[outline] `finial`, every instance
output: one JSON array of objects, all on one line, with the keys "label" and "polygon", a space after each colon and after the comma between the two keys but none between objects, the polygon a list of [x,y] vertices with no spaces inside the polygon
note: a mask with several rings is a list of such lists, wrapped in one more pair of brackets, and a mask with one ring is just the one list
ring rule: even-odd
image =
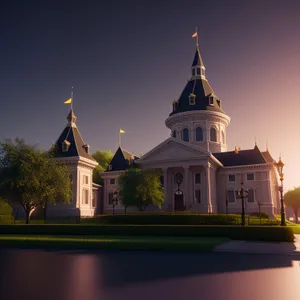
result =
[{"label": "finial", "polygon": [[257,146],[257,140],[255,135],[254,139],[255,143],[255,146]]},{"label": "finial", "polygon": [[235,146],[234,153],[237,154],[238,154],[239,150],[238,150],[237,146]]},{"label": "finial", "polygon": [[266,139],[266,151],[269,151],[268,146],[268,139]]}]

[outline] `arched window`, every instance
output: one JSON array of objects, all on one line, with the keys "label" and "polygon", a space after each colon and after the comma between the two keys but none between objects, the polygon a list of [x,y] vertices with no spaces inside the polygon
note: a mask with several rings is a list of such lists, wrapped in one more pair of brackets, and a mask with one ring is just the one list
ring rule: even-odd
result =
[{"label": "arched window", "polygon": [[201,127],[197,127],[196,130],[196,141],[203,141],[203,131]]},{"label": "arched window", "polygon": [[189,132],[188,128],[184,128],[182,133],[182,137],[183,141],[188,142],[189,142]]},{"label": "arched window", "polygon": [[213,127],[211,127],[210,132],[210,141],[215,142],[217,142],[217,132],[215,128]]},{"label": "arched window", "polygon": [[172,137],[175,138],[176,138],[176,131],[175,129],[172,133]]},{"label": "arched window", "polygon": [[225,144],[225,135],[223,130],[221,133],[222,144]]}]

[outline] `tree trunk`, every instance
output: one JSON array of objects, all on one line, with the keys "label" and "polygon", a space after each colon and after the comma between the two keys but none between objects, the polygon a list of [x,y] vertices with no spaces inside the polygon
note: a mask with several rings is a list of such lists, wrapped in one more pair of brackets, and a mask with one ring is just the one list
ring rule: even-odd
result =
[{"label": "tree trunk", "polygon": [[30,211],[25,210],[26,220],[25,218],[26,224],[29,224],[30,216]]},{"label": "tree trunk", "polygon": [[299,208],[297,207],[293,207],[293,209],[295,217],[295,223],[298,224],[298,212]]}]

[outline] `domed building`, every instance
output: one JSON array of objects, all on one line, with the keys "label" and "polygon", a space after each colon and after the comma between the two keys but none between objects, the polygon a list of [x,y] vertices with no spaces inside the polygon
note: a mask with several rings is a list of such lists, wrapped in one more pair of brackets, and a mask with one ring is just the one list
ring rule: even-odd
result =
[{"label": "domed building", "polygon": [[[108,170],[103,174],[104,180],[104,212],[112,212],[112,197],[117,188],[117,177],[126,170],[128,165],[120,163],[120,157],[127,161],[125,156],[129,156],[143,169],[160,169],[163,173],[165,200],[162,211],[182,211],[186,210],[204,213],[239,213],[241,209],[241,201],[236,194],[242,184],[248,191],[248,196],[246,200],[246,213],[262,211],[271,215],[278,212],[280,207],[278,189],[278,177],[274,161],[268,150],[262,153],[256,144],[253,149],[245,150],[236,149],[232,151],[227,151],[227,137],[226,130],[230,123],[230,118],[223,109],[223,103],[215,93],[206,77],[206,70],[197,43],[195,55],[191,67],[191,78],[186,84],[178,99],[172,102],[172,110],[164,123],[170,130],[170,137],[151,150],[139,159],[119,148],[116,154],[119,159],[119,165],[124,165],[123,169],[111,164]],[[115,209],[123,212],[124,209],[120,201]],[[158,210],[158,208],[150,207],[146,210]],[[116,165],[116,157],[111,162]]]}]

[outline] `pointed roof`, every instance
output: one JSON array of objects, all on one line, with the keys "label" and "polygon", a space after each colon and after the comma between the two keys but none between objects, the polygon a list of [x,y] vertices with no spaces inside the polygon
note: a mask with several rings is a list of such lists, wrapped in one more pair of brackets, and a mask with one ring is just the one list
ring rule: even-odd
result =
[{"label": "pointed roof", "polygon": [[[75,123],[77,119],[72,109],[67,117],[68,123],[59,137],[55,144],[55,157],[59,158],[76,157],[81,157],[89,159],[95,161],[95,159],[88,153],[89,145],[85,143]],[[63,149],[63,144],[67,145],[67,149]]]},{"label": "pointed roof", "polygon": [[116,152],[109,165],[111,166],[110,168],[106,170],[106,172],[113,171],[127,170],[132,163],[137,159],[139,158],[131,153],[119,147]]},{"label": "pointed roof", "polygon": [[200,52],[199,48],[197,45],[195,54],[194,59],[192,65],[192,67],[197,66],[204,66],[204,65]]},{"label": "pointed roof", "polygon": [[230,166],[242,166],[258,164],[262,164],[267,162],[265,158],[262,153],[256,145],[253,149],[243,150],[239,150],[236,154],[235,151],[234,151],[215,153],[213,153],[213,156],[219,160],[225,167]]},{"label": "pointed roof", "polygon": [[[189,111],[202,110],[214,111],[218,112],[225,113],[221,106],[221,101],[219,100],[205,76],[205,69],[198,45],[197,45],[192,67],[193,72],[199,72],[192,74],[191,79],[187,82],[183,90],[178,99],[174,102],[173,111],[168,115],[170,116],[174,115],[178,113]],[[195,104],[190,104],[189,96],[192,94],[195,95]],[[212,96],[213,100],[209,100]]]},{"label": "pointed roof", "polygon": [[271,155],[269,151],[270,150],[265,150],[267,151],[263,151],[262,154],[267,162],[272,163],[276,163],[276,162]]}]

